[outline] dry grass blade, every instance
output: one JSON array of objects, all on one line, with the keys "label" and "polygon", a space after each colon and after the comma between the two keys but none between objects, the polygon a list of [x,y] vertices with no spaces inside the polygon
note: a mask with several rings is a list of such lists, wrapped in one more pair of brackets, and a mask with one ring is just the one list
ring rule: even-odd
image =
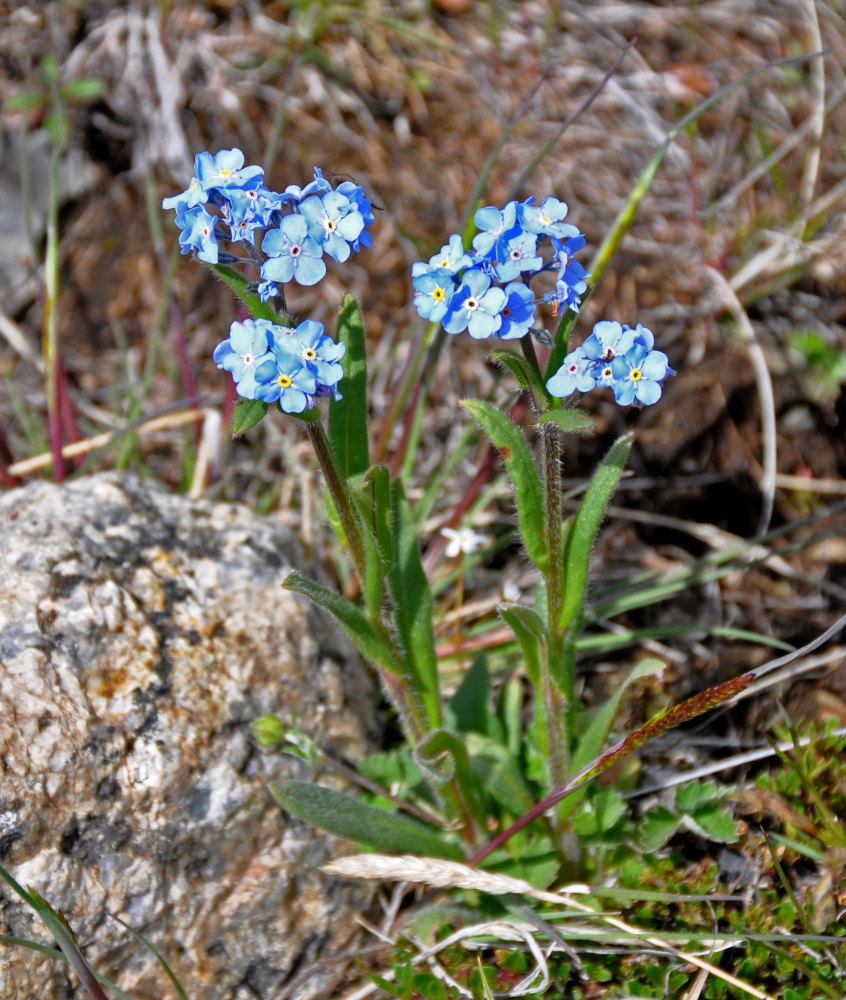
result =
[{"label": "dry grass blade", "polygon": [[[147,434],[180,426],[200,420],[217,411],[202,409],[167,414],[135,422],[122,429],[93,436],[63,447],[61,452],[63,460],[86,454],[107,446],[124,434],[132,431]],[[49,466],[52,461],[52,454],[46,452],[13,464],[7,469],[12,476],[27,475]]]},{"label": "dry grass blade", "polygon": [[719,292],[722,302],[732,315],[742,340],[746,347],[754,370],[761,410],[763,449],[763,474],[760,484],[762,496],[762,505],[757,534],[762,536],[769,526],[774,506],[775,482],[777,463],[777,444],[775,402],[772,381],[763,351],[759,344],[752,325],[732,286],[719,272],[712,268],[707,268],[706,272]]},{"label": "dry grass blade", "polygon": [[460,887],[494,894],[519,893],[542,901],[574,909],[621,931],[628,937],[643,941],[722,980],[726,983],[759,1000],[775,1000],[775,998],[693,954],[676,948],[666,940],[643,931],[614,916],[598,911],[574,898],[572,894],[587,891],[585,886],[567,886],[561,894],[537,890],[522,880],[473,869],[459,863],[435,858],[397,857],[373,854],[340,858],[321,866],[321,871],[346,877],[370,879],[398,879],[445,888]]}]

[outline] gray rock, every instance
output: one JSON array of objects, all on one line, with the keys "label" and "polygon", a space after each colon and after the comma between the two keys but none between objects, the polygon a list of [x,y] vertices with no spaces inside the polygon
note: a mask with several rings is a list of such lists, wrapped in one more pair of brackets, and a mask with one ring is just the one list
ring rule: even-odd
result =
[{"label": "gray rock", "polygon": [[[342,638],[313,610],[279,587],[291,563],[303,568],[299,545],[286,527],[239,506],[192,502],[141,479],[104,474],[56,486],[40,482],[0,496],[0,769],[0,861],[66,914],[92,964],[138,1000],[174,993],[153,959],[109,913],[116,914],[150,939],[172,964],[192,1000],[274,997],[294,972],[343,947],[355,932],[353,915],[368,904],[368,889],[324,878],[313,869],[343,846],[282,813],[267,791],[268,781],[303,775],[299,761],[257,749],[249,725],[258,714],[273,711],[352,760],[366,752],[374,701],[368,678]],[[66,967],[35,953],[0,945],[0,996],[23,1000],[75,996]],[[46,931],[5,887],[0,894],[0,931],[47,941]],[[315,980],[292,996],[314,995]]]}]

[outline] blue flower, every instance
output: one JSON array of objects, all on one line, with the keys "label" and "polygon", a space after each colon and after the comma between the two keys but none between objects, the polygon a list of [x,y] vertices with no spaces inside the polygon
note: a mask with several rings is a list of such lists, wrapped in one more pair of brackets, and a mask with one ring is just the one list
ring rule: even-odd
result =
[{"label": "blue flower", "polygon": [[203,204],[207,201],[209,196],[207,190],[202,185],[198,178],[194,177],[190,183],[188,189],[180,194],[162,199],[162,209],[177,209],[181,206],[188,208],[192,208],[198,205]]},{"label": "blue flower", "polygon": [[300,285],[313,285],[325,275],[326,267],[323,261],[321,248],[308,234],[307,222],[302,215],[295,214],[284,217],[277,228],[266,232],[262,242],[262,249],[269,258],[261,265],[261,277],[265,280],[286,282],[294,278]]},{"label": "blue flower", "polygon": [[242,322],[233,322],[230,328],[230,334],[227,340],[217,345],[213,353],[213,358],[218,368],[231,372],[239,396],[255,400],[258,383],[275,371],[272,355],[269,350],[273,326],[268,320],[246,320]]},{"label": "blue flower", "polygon": [[323,177],[322,170],[317,167],[313,167],[314,180],[308,184],[304,188],[294,185],[289,185],[281,196],[283,200],[295,205],[304,199],[310,196],[326,193],[332,190],[332,186],[330,182]]},{"label": "blue flower", "polygon": [[364,226],[360,234],[352,243],[353,252],[359,252],[362,247],[372,248],[372,238],[368,230],[375,220],[371,207],[371,201],[366,196],[362,187],[350,181],[344,181],[335,188],[337,192],[347,197],[351,203],[362,217]]},{"label": "blue flower", "polygon": [[519,230],[508,239],[503,238],[497,246],[497,262],[493,265],[496,276],[501,282],[507,282],[515,279],[524,271],[530,271],[537,272],[543,267],[544,261],[537,253],[537,235]]},{"label": "blue flower", "polygon": [[332,391],[338,399],[337,386],[343,374],[342,366],[338,363],[345,353],[345,345],[334,341],[324,334],[323,324],[312,320],[304,320],[296,328],[273,327],[272,349],[277,356],[289,355],[293,362],[297,362],[315,378],[316,390],[320,395],[320,390]]},{"label": "blue flower", "polygon": [[188,209],[184,203],[177,204],[176,223],[181,230],[179,241],[183,254],[194,250],[199,258],[210,263],[218,263],[218,244],[215,231],[216,217],[207,212],[201,204]]},{"label": "blue flower", "polygon": [[507,300],[500,311],[501,323],[498,336],[503,339],[514,339],[524,336],[530,329],[535,314],[535,301],[530,289],[521,282],[511,282],[503,289]]},{"label": "blue flower", "polygon": [[364,219],[351,200],[337,191],[330,191],[326,195],[310,197],[300,203],[299,209],[307,223],[309,236],[330,256],[338,262],[344,262],[349,258],[351,251],[350,244],[358,239],[364,227]]},{"label": "blue flower", "polygon": [[592,363],[579,346],[566,356],[560,368],[546,383],[547,389],[552,395],[562,398],[568,396],[575,390],[582,392],[587,392],[595,387],[596,381],[592,371]]},{"label": "blue flower", "polygon": [[440,251],[429,258],[428,264],[417,262],[412,265],[412,276],[416,277],[425,274],[440,274],[455,275],[462,269],[471,265],[472,261],[470,256],[464,249],[462,238],[459,234],[452,234],[449,239],[448,243],[441,247]]},{"label": "blue flower", "polygon": [[263,382],[257,388],[255,397],[269,403],[278,401],[282,410],[289,413],[299,413],[314,406],[314,396],[317,390],[316,380],[313,374],[307,370],[291,352],[279,348],[278,340],[275,336],[272,351],[273,364],[266,371],[263,365]]},{"label": "blue flower", "polygon": [[414,295],[414,305],[419,314],[432,322],[440,322],[446,313],[455,290],[453,278],[443,268],[439,268],[440,273],[433,272],[421,274],[413,279]]},{"label": "blue flower", "polygon": [[471,336],[478,339],[494,335],[499,329],[502,323],[500,312],[506,301],[506,296],[501,288],[491,286],[491,278],[480,269],[472,269],[465,272],[458,287],[453,294],[443,324],[444,329],[450,333],[458,333],[467,329]]},{"label": "blue flower", "polygon": [[627,328],[628,333],[624,333],[623,325],[615,321],[599,321],[594,326],[592,333],[581,345],[582,351],[593,361],[608,365],[619,353],[624,353],[634,345],[634,333]]},{"label": "blue flower", "polygon": [[474,224],[480,232],[474,237],[472,245],[476,252],[478,262],[487,257],[493,258],[497,257],[497,249],[500,242],[516,234],[519,229],[516,224],[517,202],[512,200],[501,211],[492,206],[488,206],[478,209],[474,215]]},{"label": "blue flower", "polygon": [[214,155],[207,152],[197,154],[194,164],[195,174],[205,191],[213,190],[224,191],[230,188],[239,188],[254,182],[263,175],[263,170],[258,164],[244,168],[244,155],[240,149],[234,148],[230,150],[222,150]]},{"label": "blue flower", "polygon": [[266,302],[279,294],[278,286],[270,279],[259,282],[257,290],[261,301]]},{"label": "blue flower", "polygon": [[640,341],[623,355],[618,355],[611,363],[613,378],[612,388],[614,392],[616,402],[621,405],[628,405],[636,400],[646,405],[651,405],[658,401],[662,394],[661,381],[668,375],[676,374],[669,366],[667,356],[661,351],[649,350],[645,343]]},{"label": "blue flower", "polygon": [[565,239],[580,236],[578,227],[560,221],[566,216],[568,209],[567,204],[552,197],[546,198],[540,206],[535,206],[533,197],[518,206],[518,214],[520,223],[524,230],[536,234]]}]

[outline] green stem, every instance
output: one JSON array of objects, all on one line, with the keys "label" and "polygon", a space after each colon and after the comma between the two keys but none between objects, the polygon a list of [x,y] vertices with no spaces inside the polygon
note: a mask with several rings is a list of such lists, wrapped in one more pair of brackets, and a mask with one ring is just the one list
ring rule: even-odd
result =
[{"label": "green stem", "polygon": [[364,581],[366,569],[365,548],[358,519],[338,468],[327,436],[322,423],[318,420],[306,423],[307,432],[324,476],[325,481],[341,522],[350,550],[354,568],[360,581]]},{"label": "green stem", "polygon": [[545,524],[549,561],[549,567],[546,577],[548,625],[551,645],[543,666],[542,693],[547,734],[550,776],[553,788],[563,782],[569,770],[570,740],[569,716],[572,684],[567,683],[563,691],[555,681],[549,664],[553,659],[560,664],[564,659],[564,637],[561,627],[564,587],[564,575],[562,533],[561,447],[558,428],[553,424],[541,424],[540,429],[544,476]]}]

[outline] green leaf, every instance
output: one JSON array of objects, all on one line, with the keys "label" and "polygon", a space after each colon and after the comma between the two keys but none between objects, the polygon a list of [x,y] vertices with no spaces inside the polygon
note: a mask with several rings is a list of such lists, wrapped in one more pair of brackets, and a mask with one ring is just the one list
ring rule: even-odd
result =
[{"label": "green leaf", "polygon": [[269,404],[261,400],[240,399],[232,412],[232,431],[233,437],[238,437],[260,422],[268,412]]},{"label": "green leaf", "polygon": [[546,411],[537,417],[537,424],[554,423],[564,432],[581,432],[593,430],[594,419],[586,412],[577,408],[571,407],[563,409],[555,409]]},{"label": "green leaf", "polygon": [[284,789],[275,783],[270,786],[272,794],[286,811],[322,830],[372,848],[394,854],[408,853],[416,855],[460,860],[462,855],[458,847],[445,839],[445,835],[407,816],[382,810],[365,804],[345,794],[311,783],[293,780],[285,785]]},{"label": "green leaf", "polygon": [[413,986],[416,992],[426,1000],[448,1000],[448,995],[445,987],[442,982],[435,977],[432,973],[422,972],[416,972],[412,979]]},{"label": "green leaf", "polygon": [[345,630],[365,658],[373,664],[380,665],[391,671],[396,671],[396,665],[386,642],[362,613],[347,599],[310,580],[298,572],[294,571],[288,575],[283,583],[284,588],[304,595],[330,612]]},{"label": "green leaf", "polygon": [[522,605],[514,604],[502,604],[497,607],[497,612],[512,630],[517,639],[524,657],[526,670],[531,684],[537,690],[541,683],[542,667],[550,640],[546,625],[535,611]]},{"label": "green leaf", "polygon": [[709,781],[704,782],[692,781],[678,787],[675,793],[675,807],[677,811],[690,813],[703,805],[720,801],[726,797],[728,789],[720,788],[715,782]]},{"label": "green leaf", "polygon": [[391,548],[392,562],[386,576],[387,586],[392,604],[392,616],[397,632],[407,673],[425,712],[429,726],[434,729],[440,725],[441,710],[434,635],[432,622],[433,602],[430,587],[422,566],[413,521],[405,499],[400,481],[393,481],[389,489]]},{"label": "green leaf", "polygon": [[479,656],[474,661],[449,703],[446,710],[447,725],[458,732],[465,733],[472,731],[479,733],[487,733],[490,710],[490,680],[485,657]]},{"label": "green leaf", "polygon": [[93,101],[100,97],[105,88],[104,80],[96,78],[83,78],[67,82],[60,90],[60,95],[63,100],[81,103]]},{"label": "green leaf", "polygon": [[514,377],[523,391],[529,393],[536,398],[544,399],[546,395],[545,389],[536,372],[523,355],[516,352],[503,349],[491,351],[490,358],[491,360],[506,367]]},{"label": "green leaf", "polygon": [[617,485],[630,450],[633,438],[630,434],[620,438],[614,443],[598,468],[578,510],[573,519],[566,540],[564,553],[565,571],[565,588],[561,619],[561,630],[566,630],[582,612],[586,592],[591,550],[606,508]]},{"label": "green leaf", "polygon": [[690,817],[703,832],[708,839],[723,843],[732,843],[738,840],[737,822],[727,809],[717,802],[712,802],[701,806],[691,813]]},{"label": "green leaf", "polygon": [[345,481],[352,476],[365,473],[369,466],[369,448],[367,418],[366,369],[366,342],[361,314],[355,299],[349,294],[343,298],[336,330],[336,341],[345,345],[346,350],[342,359],[343,377],[341,383],[342,399],[331,397],[329,405],[329,439],[342,477]]},{"label": "green leaf", "polygon": [[437,729],[425,736],[414,749],[415,760],[426,772],[433,782],[442,785],[456,778],[464,800],[474,817],[483,819],[477,784],[471,772],[468,754],[465,744],[459,736],[443,729]]},{"label": "green leaf", "polygon": [[235,294],[247,307],[252,317],[256,319],[265,319],[282,326],[292,326],[291,321],[284,317],[280,317],[269,304],[262,302],[258,294],[254,291],[255,286],[233,268],[225,265],[214,264],[207,265],[226,283]]},{"label": "green leaf", "polygon": [[479,400],[466,399],[461,402],[464,407],[479,424],[502,455],[505,465],[513,484],[522,540],[530,558],[544,574],[548,569],[548,558],[544,527],[544,500],[540,476],[522,432],[507,415],[486,402]]},{"label": "green leaf", "polygon": [[489,795],[513,816],[520,816],[529,811],[534,804],[534,800],[523,779],[518,762],[505,746],[477,732],[470,732],[465,735],[465,742],[470,761],[470,769],[478,784],[486,790]]},{"label": "green leaf", "polygon": [[656,806],[648,811],[639,824],[637,835],[637,839],[644,852],[651,853],[664,846],[674,834],[680,824],[680,819],[663,806]]}]

